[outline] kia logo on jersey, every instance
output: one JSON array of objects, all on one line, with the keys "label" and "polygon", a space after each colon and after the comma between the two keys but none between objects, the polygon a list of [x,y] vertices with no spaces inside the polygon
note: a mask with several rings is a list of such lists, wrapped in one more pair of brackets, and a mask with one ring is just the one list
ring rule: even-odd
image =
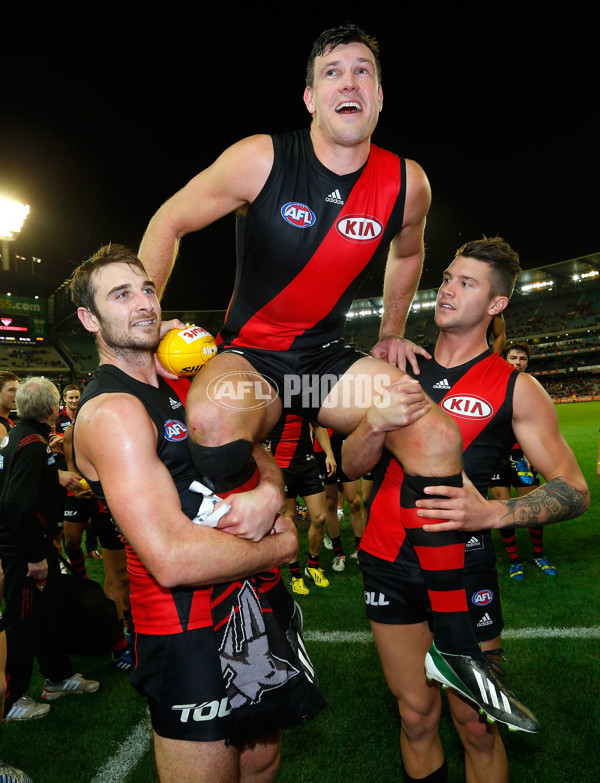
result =
[{"label": "kia logo on jersey", "polygon": [[473,595],[471,600],[475,605],[480,606],[485,606],[489,604],[493,601],[494,594],[491,590],[487,589],[483,589]]},{"label": "kia logo on jersey", "polygon": [[316,217],[312,210],[305,204],[293,202],[289,202],[281,208],[281,215],[287,222],[296,227],[301,228],[311,227],[316,221]]},{"label": "kia logo on jersey", "polygon": [[383,230],[382,224],[375,218],[367,216],[354,215],[350,216],[345,216],[339,219],[336,224],[337,231],[344,237],[352,241],[361,242],[372,241],[378,238]]},{"label": "kia logo on jersey", "polygon": [[493,413],[493,409],[491,405],[482,398],[474,395],[452,395],[447,397],[442,401],[441,406],[446,412],[455,417],[471,419],[488,419]]},{"label": "kia logo on jersey", "polygon": [[187,428],[181,421],[170,419],[164,423],[164,435],[167,440],[173,442],[185,440],[187,437]]}]

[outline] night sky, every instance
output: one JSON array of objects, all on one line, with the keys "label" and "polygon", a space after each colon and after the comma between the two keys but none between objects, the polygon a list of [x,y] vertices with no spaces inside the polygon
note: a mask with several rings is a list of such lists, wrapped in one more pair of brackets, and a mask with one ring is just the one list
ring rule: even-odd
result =
[{"label": "night sky", "polygon": [[[302,99],[305,63],[312,42],[325,26],[352,21],[380,39],[385,106],[373,142],[421,163],[431,181],[433,200],[426,232],[427,254],[421,288],[436,286],[455,249],[466,240],[499,233],[519,251],[525,269],[599,252],[598,57],[591,3],[532,3],[510,4],[420,2],[411,10],[367,11],[382,4],[338,4],[342,10],[324,11],[325,3],[223,5],[223,11],[191,10],[177,3],[156,7],[154,16],[140,4],[138,18],[128,17],[126,4],[111,12],[106,5],[86,5],[85,22],[66,15],[43,17],[32,10],[3,13],[0,82],[0,194],[30,204],[31,212],[13,250],[42,258],[44,274],[60,283],[80,261],[110,240],[137,248],[147,222],[157,207],[234,141],[252,133],[287,131],[309,124]],[[184,238],[181,255],[163,302],[165,308],[225,309],[234,280],[234,220],[231,216],[200,234]],[[376,269],[360,295],[381,293],[381,269]]]}]

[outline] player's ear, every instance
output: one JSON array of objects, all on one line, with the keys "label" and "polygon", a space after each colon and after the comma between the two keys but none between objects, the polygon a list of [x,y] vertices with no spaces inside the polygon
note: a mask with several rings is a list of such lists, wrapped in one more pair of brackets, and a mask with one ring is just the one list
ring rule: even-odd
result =
[{"label": "player's ear", "polygon": [[500,314],[507,307],[509,302],[508,297],[504,296],[494,296],[490,302],[490,305],[488,311],[489,315],[493,317]]},{"label": "player's ear", "polygon": [[313,99],[312,89],[308,86],[306,86],[303,97],[305,105],[306,105],[307,109],[311,115],[315,115],[316,109]]},{"label": "player's ear", "polygon": [[77,310],[77,314],[79,319],[86,330],[92,333],[97,333],[99,330],[99,324],[97,318],[90,311],[83,307],[79,307]]}]

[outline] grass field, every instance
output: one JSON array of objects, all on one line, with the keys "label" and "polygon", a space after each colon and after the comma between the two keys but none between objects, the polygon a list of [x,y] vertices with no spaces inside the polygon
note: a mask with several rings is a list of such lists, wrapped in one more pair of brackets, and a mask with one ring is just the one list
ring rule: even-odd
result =
[{"label": "grass field", "polygon": [[[505,556],[499,535],[495,535],[506,628],[504,646],[509,662],[508,683],[541,720],[543,730],[535,736],[501,730],[510,760],[511,779],[520,783],[596,783],[600,777],[598,670],[600,643],[600,605],[598,585],[600,546],[596,471],[600,402],[558,405],[562,431],[577,457],[592,492],[592,507],[581,518],[545,529],[545,550],[560,572],[553,579],[536,570],[531,562],[531,544],[527,531],[519,531],[517,538],[527,577],[520,584],[508,580]],[[278,783],[395,783],[402,779],[398,742],[399,724],[395,704],[385,686],[364,613],[361,578],[355,561],[350,561],[344,573],[331,572],[331,552],[324,552],[322,561],[332,583],[326,591],[315,588],[303,600],[307,643],[329,706],[315,721],[285,733]],[[145,704],[127,683],[127,675],[112,668],[106,658],[74,658],[78,671],[101,681],[101,691],[90,696],[67,698],[54,702],[50,715],[41,721],[2,724],[0,758],[26,770],[39,783],[147,783],[157,780],[152,760]],[[450,767],[450,783],[464,781],[461,750],[446,711],[440,728]],[[36,671],[29,694],[38,699],[43,681]],[[348,553],[352,550],[352,536],[347,519],[342,531]],[[102,579],[102,561],[88,561],[94,578]],[[302,563],[306,555],[306,531],[300,530]]]}]

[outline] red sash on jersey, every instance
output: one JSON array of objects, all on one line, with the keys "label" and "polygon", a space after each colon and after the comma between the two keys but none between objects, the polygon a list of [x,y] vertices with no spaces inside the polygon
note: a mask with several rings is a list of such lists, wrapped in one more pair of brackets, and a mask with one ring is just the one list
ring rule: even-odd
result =
[{"label": "red sash on jersey", "polygon": [[[394,154],[371,144],[369,159],[363,171],[335,222],[311,259],[292,281],[268,304],[262,307],[242,328],[231,344],[273,350],[288,350],[295,339],[323,319],[335,308],[340,296],[365,268],[373,256],[373,242],[349,241],[338,232],[336,226],[343,218],[367,216],[378,220],[385,229],[401,188],[401,172],[400,159]],[[298,310],[298,301],[302,302],[303,319],[283,330],[281,320],[276,314]],[[387,176],[380,176],[384,169]],[[319,288],[315,296],[315,286]]]},{"label": "red sash on jersey", "polygon": [[493,354],[486,359],[475,364],[452,388],[438,404],[444,411],[454,418],[459,427],[463,441],[463,452],[471,444],[487,425],[505,401],[508,381],[513,369],[497,354]]},{"label": "red sash on jersey", "polygon": [[294,414],[288,414],[280,431],[280,436],[278,440],[274,439],[271,441],[272,455],[280,468],[288,468],[296,455],[305,422],[303,418]]}]

